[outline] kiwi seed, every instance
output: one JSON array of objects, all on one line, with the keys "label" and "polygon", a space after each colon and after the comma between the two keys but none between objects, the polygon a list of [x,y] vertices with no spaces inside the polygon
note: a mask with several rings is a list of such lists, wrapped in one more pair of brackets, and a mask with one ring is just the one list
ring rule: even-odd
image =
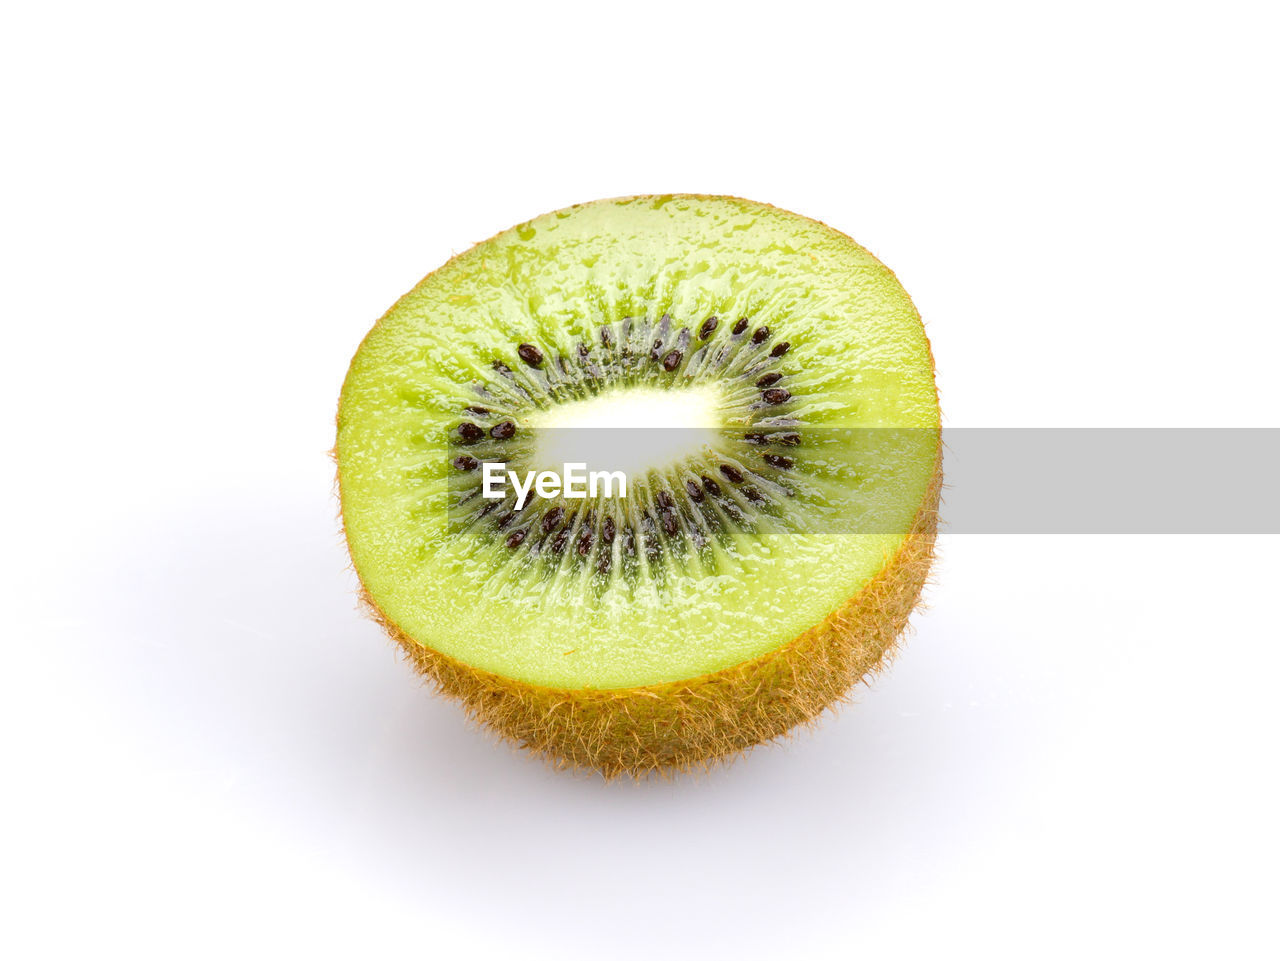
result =
[{"label": "kiwi seed", "polygon": [[743,474],[733,466],[728,464],[722,464],[719,468],[722,474],[732,482],[736,484],[741,484],[745,479]]}]

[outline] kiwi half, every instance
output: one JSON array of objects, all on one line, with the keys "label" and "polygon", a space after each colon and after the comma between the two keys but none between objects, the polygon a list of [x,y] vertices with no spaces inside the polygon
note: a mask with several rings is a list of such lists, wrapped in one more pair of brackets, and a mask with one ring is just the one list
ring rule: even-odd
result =
[{"label": "kiwi half", "polygon": [[[559,763],[615,774],[684,769],[728,756],[810,721],[883,661],[916,605],[932,559],[941,475],[939,417],[932,356],[918,313],[892,273],[850,238],[820,223],[767,205],[726,197],[669,194],[600,201],[546,214],[475,246],[424,279],[376,324],[353,358],[340,399],[336,456],[345,534],[368,608],[424,674],[476,718],[517,743]],[[539,431],[646,419],[712,430],[704,443],[632,476],[627,498],[498,500],[479,496],[484,462],[537,466]]]}]

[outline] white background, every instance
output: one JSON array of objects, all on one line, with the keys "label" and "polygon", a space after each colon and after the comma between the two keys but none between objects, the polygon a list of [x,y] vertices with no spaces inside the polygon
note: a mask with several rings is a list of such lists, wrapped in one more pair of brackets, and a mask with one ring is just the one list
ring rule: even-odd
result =
[{"label": "white background", "polygon": [[452,253],[517,222],[572,202],[636,192],[724,192],[778,204],[847,230],[894,268],[927,319],[949,426],[1277,426],[1278,29],[1272,4],[715,5],[688,3],[578,6],[247,4],[9,4],[0,24],[3,492],[0,706],[0,952],[9,957],[721,958],[1275,956],[1277,831],[1275,537],[944,537],[929,609],[893,668],[817,729],[700,779],[634,784],[556,774],[468,726],[453,705],[429,695],[354,604],[326,459],[339,383],[359,338],[389,304]]}]

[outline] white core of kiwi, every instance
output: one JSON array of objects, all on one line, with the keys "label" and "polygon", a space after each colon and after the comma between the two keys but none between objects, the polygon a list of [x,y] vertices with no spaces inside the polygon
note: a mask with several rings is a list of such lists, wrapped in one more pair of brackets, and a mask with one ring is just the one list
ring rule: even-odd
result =
[{"label": "white core of kiwi", "polygon": [[[721,394],[718,385],[710,384],[674,390],[641,386],[622,387],[599,395],[554,406],[528,418],[529,425],[539,430],[534,448],[534,461],[540,470],[559,470],[566,464],[584,463],[588,471],[623,471],[628,478],[644,476],[648,471],[664,469],[714,448],[723,425],[720,414]],[[624,440],[602,446],[597,431],[627,431]]]}]

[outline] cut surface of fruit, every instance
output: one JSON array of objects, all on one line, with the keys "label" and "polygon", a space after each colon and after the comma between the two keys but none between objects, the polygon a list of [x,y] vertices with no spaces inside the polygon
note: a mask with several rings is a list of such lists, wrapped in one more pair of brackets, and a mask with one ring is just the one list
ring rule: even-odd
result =
[{"label": "cut surface of fruit", "polygon": [[[344,527],[356,571],[377,614],[429,673],[459,672],[518,698],[527,689],[583,696],[661,689],[764,660],[825,625],[911,550],[923,549],[895,599],[893,637],[914,601],[927,568],[939,476],[939,417],[930,349],[917,312],[892,273],[851,239],[817,222],[765,205],[731,198],[675,195],[594,202],[545,215],[498,235],[451,260],[398,302],[369,333],[352,362],[340,401],[336,452]],[[569,457],[598,458],[604,448],[630,481],[626,498],[532,498],[522,507],[482,495],[486,462],[517,471],[558,469]],[[586,755],[555,737],[535,748],[576,761]],[[680,741],[669,717],[651,722],[653,738]],[[536,743],[539,732],[512,731],[506,733]],[[699,752],[673,748],[677,764]]]}]

